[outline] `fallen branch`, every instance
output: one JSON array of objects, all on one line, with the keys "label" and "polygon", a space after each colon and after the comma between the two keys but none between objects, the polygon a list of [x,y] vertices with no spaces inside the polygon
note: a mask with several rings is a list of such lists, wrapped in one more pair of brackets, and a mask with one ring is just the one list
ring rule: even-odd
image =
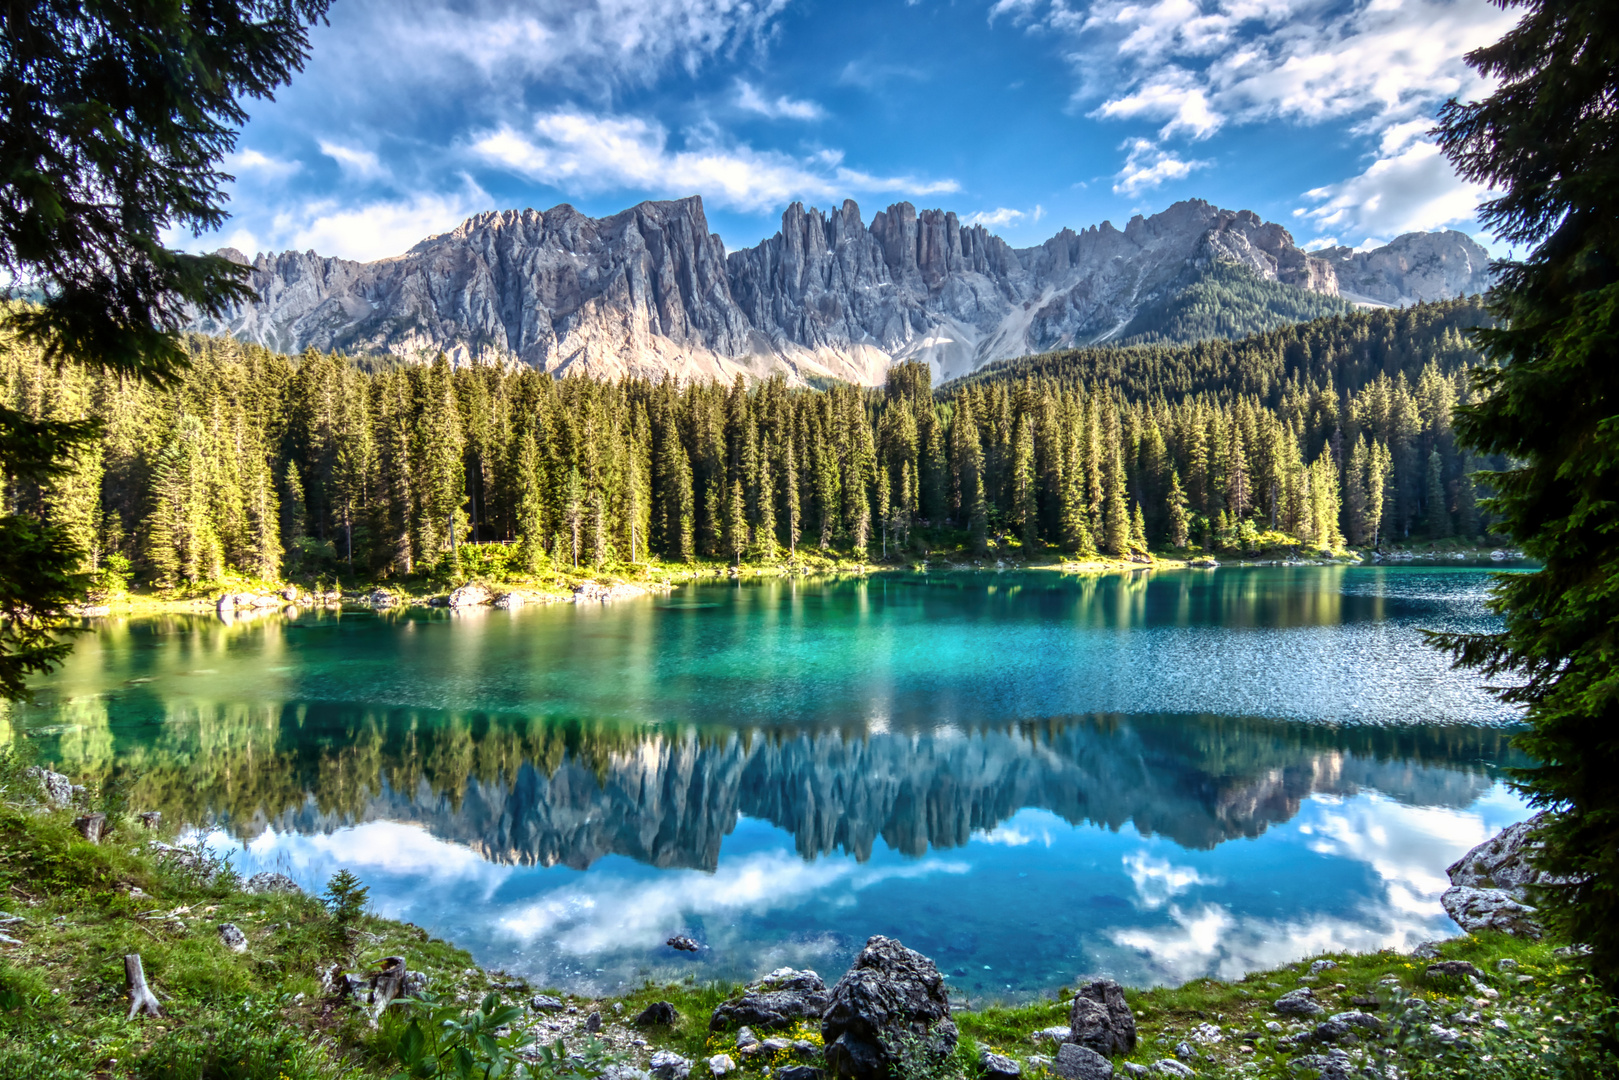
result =
[{"label": "fallen branch", "polygon": [[126,1022],[134,1019],[136,1015],[143,1012],[155,1017],[162,1016],[157,999],[149,987],[144,974],[141,957],[138,953],[124,956],[126,981],[132,1004]]}]

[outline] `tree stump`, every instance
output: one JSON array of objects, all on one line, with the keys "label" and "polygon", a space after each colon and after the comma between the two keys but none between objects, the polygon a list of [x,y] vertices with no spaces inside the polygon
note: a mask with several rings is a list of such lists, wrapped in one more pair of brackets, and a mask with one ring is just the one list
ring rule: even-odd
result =
[{"label": "tree stump", "polygon": [[130,1011],[126,1020],[133,1020],[136,1015],[142,1013],[157,1017],[162,1015],[157,999],[147,984],[140,954],[129,954],[124,957],[124,962],[127,988],[132,1002]]},{"label": "tree stump", "polygon": [[78,831],[91,843],[98,844],[105,830],[106,822],[106,816],[102,813],[93,813],[78,817],[74,824]]},{"label": "tree stump", "polygon": [[379,970],[372,974],[370,980],[373,1009],[372,1016],[374,1021],[397,997],[403,996],[407,973],[407,967],[405,959],[399,956],[390,956],[381,961]]},{"label": "tree stump", "polygon": [[148,811],[140,814],[139,819],[143,827],[149,829],[157,828],[161,822],[162,817],[162,813],[157,811]]}]

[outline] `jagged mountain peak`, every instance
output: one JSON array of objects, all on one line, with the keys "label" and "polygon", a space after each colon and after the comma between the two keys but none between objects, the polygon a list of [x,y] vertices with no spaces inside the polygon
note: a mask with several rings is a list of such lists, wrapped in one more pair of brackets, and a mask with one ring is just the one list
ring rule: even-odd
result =
[{"label": "jagged mountain peak", "polygon": [[1374,252],[1304,252],[1284,226],[1197,199],[1183,200],[1152,216],[1134,215],[1122,230],[1105,221],[1076,232],[1066,227],[1038,246],[1014,248],[980,224],[964,224],[954,211],[895,201],[865,221],[852,198],[824,211],[797,201],[784,208],[779,232],[754,247],[729,252],[709,227],[700,195],[643,202],[607,217],[591,218],[572,206],[484,212],[391,258],[362,263],[305,253],[260,254],[251,262],[258,301],[233,309],[224,320],[198,319],[194,329],[232,335],[293,353],[306,347],[410,356],[446,353],[459,360],[515,360],[555,373],[730,379],[740,372],[878,382],[895,361],[927,361],[941,380],[965,374],[993,360],[1108,339],[1213,263],[1234,264],[1266,282],[1334,297],[1341,291],[1364,303],[1405,303],[1478,291],[1487,285],[1487,255],[1461,233],[1412,234]]}]

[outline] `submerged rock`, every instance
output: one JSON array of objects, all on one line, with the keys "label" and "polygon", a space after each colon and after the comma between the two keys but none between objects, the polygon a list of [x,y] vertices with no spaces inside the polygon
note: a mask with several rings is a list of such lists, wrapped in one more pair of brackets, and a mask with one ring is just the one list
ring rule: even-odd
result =
[{"label": "submerged rock", "polygon": [[932,960],[894,940],[880,935],[870,937],[848,972],[834,985],[822,1025],[826,1059],[834,1076],[871,1080],[885,1078],[910,1051],[942,1056],[954,1051],[959,1034],[951,1018],[946,983]]},{"label": "submerged rock", "polygon": [[831,1001],[831,996],[819,975],[815,971],[780,968],[747,985],[739,997],[723,1003],[714,1010],[709,1025],[711,1031],[725,1030],[738,1025],[751,1035],[750,1028],[771,1030],[789,1026],[798,1020],[814,1020],[822,1017]]}]

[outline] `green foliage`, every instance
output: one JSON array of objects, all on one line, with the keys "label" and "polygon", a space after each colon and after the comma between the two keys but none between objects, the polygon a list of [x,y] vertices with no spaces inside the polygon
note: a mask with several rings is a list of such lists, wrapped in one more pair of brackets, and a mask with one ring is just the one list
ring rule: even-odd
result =
[{"label": "green foliage", "polygon": [[286,1023],[281,1011],[289,1004],[289,995],[265,1000],[248,997],[222,1014],[159,1038],[134,1061],[132,1072],[135,1080],[323,1080],[335,1072],[332,1058],[313,1044],[304,1033]]},{"label": "green foliage", "polygon": [[321,899],[330,913],[333,939],[341,949],[349,946],[351,933],[364,915],[368,899],[368,888],[362,884],[359,878],[346,868],[341,868],[330,878]]},{"label": "green foliage", "polygon": [[1110,345],[1183,344],[1212,338],[1237,339],[1356,310],[1348,301],[1262,278],[1243,265],[1216,260],[1201,269],[1171,295],[1143,305],[1129,323],[1110,340]]},{"label": "green foliage", "polygon": [[1494,496],[1484,504],[1542,570],[1499,580],[1491,603],[1506,623],[1498,635],[1436,635],[1461,665],[1510,680],[1500,696],[1525,707],[1529,729],[1519,742],[1538,762],[1516,776],[1533,804],[1558,811],[1540,834],[1546,845],[1536,862],[1564,882],[1539,890],[1544,913],[1561,932],[1594,948],[1592,967],[1612,989],[1619,989],[1619,543],[1619,407],[1619,157],[1619,112],[1619,30],[1610,5],[1593,0],[1525,0],[1523,19],[1501,41],[1469,54],[1469,62],[1500,87],[1483,102],[1445,106],[1440,141],[1464,177],[1505,194],[1484,204],[1479,215],[1508,242],[1535,246],[1525,261],[1502,264],[1492,306],[1501,324],[1476,335],[1493,366],[1474,377],[1479,398],[1459,409],[1456,427],[1463,444],[1511,463],[1489,474]]},{"label": "green foliage", "polygon": [[[598,1039],[590,1038],[580,1050],[571,1054],[560,1041],[553,1047],[536,1046],[520,1029],[525,1012],[519,1007],[501,1005],[498,994],[487,994],[476,1010],[465,1011],[458,1005],[428,993],[406,1002],[405,1012],[392,1018],[381,1039],[390,1067],[397,1067],[393,1080],[590,1080],[616,1060]],[[534,1060],[525,1061],[521,1054],[530,1053]]]}]

